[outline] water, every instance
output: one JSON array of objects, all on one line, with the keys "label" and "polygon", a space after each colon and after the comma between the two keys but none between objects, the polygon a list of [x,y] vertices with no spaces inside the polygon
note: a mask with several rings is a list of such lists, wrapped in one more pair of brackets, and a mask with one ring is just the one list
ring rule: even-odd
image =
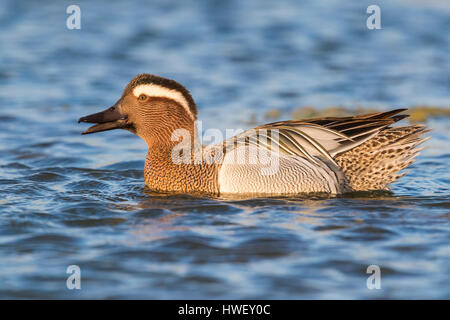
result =
[{"label": "water", "polygon": [[[427,125],[433,128],[432,138],[408,174],[393,186],[392,193],[357,194],[343,197],[244,199],[198,197],[154,193],[144,187],[143,169],[146,145],[124,130],[81,137],[82,126],[75,123],[78,117],[112,106],[129,80],[138,73],[149,72],[177,79],[190,89],[198,105],[204,128],[246,128],[251,117],[261,124],[264,112],[275,107],[286,112],[297,106],[362,105],[383,109],[424,104],[450,106],[449,3],[444,1],[377,1],[382,10],[382,30],[370,31],[365,28],[367,1],[314,1],[174,1],[78,2],[82,11],[82,30],[66,30],[66,2],[1,1],[0,7],[0,298],[345,298],[449,298],[449,241],[450,175],[448,171],[450,127],[447,119],[431,119]],[[78,264],[82,273],[82,290],[66,289],[66,267]],[[373,264],[381,266],[382,277],[381,290],[368,290],[366,268]]]}]

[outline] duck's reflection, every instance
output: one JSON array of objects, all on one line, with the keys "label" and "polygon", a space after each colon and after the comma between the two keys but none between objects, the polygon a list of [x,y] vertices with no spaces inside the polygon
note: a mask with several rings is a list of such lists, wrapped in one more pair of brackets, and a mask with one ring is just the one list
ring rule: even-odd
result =
[{"label": "duck's reflection", "polygon": [[146,188],[142,190],[143,196],[136,204],[119,205],[120,209],[132,212],[134,226],[128,232],[140,241],[154,241],[177,236],[188,231],[195,232],[202,228],[202,220],[205,228],[214,225],[211,219],[216,220],[223,230],[218,232],[225,232],[229,234],[234,228],[251,227],[265,224],[272,214],[276,215],[276,211],[288,212],[293,215],[289,217],[283,217],[279,222],[275,222],[277,227],[285,228],[287,230],[299,229],[299,224],[319,225],[323,223],[322,215],[317,212],[327,206],[326,198],[317,196],[313,199],[306,199],[302,197],[258,197],[254,195],[240,195],[236,196],[224,195],[220,197],[215,197],[184,195],[178,195],[163,193],[156,193]]}]

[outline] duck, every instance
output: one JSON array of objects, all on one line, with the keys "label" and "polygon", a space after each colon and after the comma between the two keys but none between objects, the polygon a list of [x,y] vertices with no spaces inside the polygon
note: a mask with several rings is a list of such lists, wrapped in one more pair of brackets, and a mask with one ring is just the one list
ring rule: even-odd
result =
[{"label": "duck", "polygon": [[143,139],[148,147],[144,170],[145,185],[152,191],[191,194],[210,194],[214,195],[237,194],[265,194],[269,195],[323,193],[336,195],[355,191],[389,190],[389,185],[404,175],[401,171],[411,165],[421,149],[417,147],[429,138],[422,135],[429,131],[424,125],[391,126],[406,117],[405,108],[354,116],[319,118],[281,121],[265,124],[246,130],[215,144],[203,146],[198,138],[198,112],[197,107],[189,91],[177,81],[150,74],[139,74],[127,84],[121,96],[114,105],[103,111],[79,118],[78,122],[92,124],[82,135],[118,129],[126,130]]}]

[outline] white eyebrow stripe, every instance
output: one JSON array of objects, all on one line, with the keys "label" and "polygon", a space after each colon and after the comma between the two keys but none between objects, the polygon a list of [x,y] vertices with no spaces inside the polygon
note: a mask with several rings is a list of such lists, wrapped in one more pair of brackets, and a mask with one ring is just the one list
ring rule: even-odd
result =
[{"label": "white eyebrow stripe", "polygon": [[179,91],[169,89],[165,87],[154,84],[142,84],[144,85],[139,85],[133,89],[133,93],[135,97],[139,97],[142,93],[150,97],[166,97],[176,101],[178,103],[183,106],[191,118],[196,119],[190,110],[188,101],[185,98],[182,93],[178,92]]}]

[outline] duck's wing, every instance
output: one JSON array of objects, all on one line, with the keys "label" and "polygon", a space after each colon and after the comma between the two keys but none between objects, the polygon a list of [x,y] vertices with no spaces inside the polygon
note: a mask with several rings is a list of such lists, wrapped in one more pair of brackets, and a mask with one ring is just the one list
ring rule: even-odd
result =
[{"label": "duck's wing", "polygon": [[228,150],[240,145],[254,145],[272,150],[277,150],[282,153],[289,155],[296,155],[306,158],[310,161],[316,163],[315,157],[319,156],[326,159],[335,164],[334,158],[335,156],[358,146],[378,134],[381,130],[398,121],[408,116],[397,114],[408,109],[397,109],[392,111],[375,113],[351,117],[333,117],[319,118],[296,121],[295,120],[274,122],[260,126],[246,131],[224,142],[224,147]]}]

